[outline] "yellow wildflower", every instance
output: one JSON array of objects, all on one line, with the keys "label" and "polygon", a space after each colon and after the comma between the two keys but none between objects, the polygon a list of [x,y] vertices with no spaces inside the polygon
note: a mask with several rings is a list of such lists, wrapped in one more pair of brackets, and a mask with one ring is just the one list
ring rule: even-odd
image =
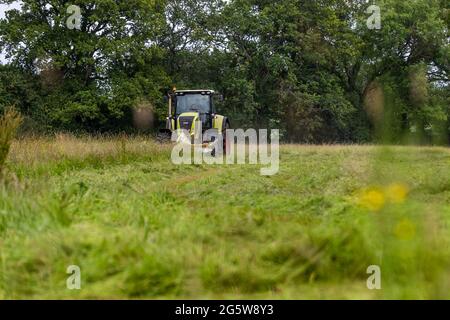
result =
[{"label": "yellow wildflower", "polygon": [[405,202],[406,199],[409,192],[409,190],[407,186],[403,184],[395,183],[387,187],[386,191],[386,195],[389,200],[393,203],[395,203],[399,204]]},{"label": "yellow wildflower", "polygon": [[383,192],[380,190],[375,188],[371,188],[363,192],[360,197],[359,201],[361,206],[362,206],[372,211],[377,211],[381,210],[384,206],[386,201]]}]

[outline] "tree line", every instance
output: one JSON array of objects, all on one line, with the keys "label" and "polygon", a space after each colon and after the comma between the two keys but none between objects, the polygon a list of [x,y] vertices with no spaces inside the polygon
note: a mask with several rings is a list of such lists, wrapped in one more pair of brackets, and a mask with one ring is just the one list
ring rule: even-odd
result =
[{"label": "tree line", "polygon": [[[231,119],[233,128],[279,128],[285,141],[312,143],[335,142],[376,142],[403,143],[408,142],[446,144],[450,141],[449,36],[449,3],[445,0],[313,0],[71,0],[22,0],[20,9],[7,11],[0,23],[0,49],[7,56],[0,67],[0,110],[12,105],[25,116],[24,130],[44,132],[59,130],[79,132],[113,132],[133,130],[133,111],[141,107],[154,113],[155,128],[163,122],[167,111],[163,96],[174,86],[181,89],[201,88],[214,89],[224,96],[224,102],[217,101],[219,111]],[[81,18],[78,28],[68,28],[69,5],[79,6]],[[370,28],[368,21],[373,13],[366,11],[373,3],[380,8],[380,28]],[[12,4],[15,0],[0,0],[0,4]]]}]

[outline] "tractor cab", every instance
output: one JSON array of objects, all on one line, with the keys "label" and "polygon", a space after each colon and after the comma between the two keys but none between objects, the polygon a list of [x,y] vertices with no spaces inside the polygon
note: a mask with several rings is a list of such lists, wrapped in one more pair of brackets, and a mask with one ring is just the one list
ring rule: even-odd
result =
[{"label": "tractor cab", "polygon": [[224,134],[226,129],[230,127],[229,120],[225,117],[216,113],[216,110],[214,104],[214,97],[218,95],[212,90],[178,90],[174,89],[168,96],[168,116],[166,119],[166,128],[160,132],[170,134],[175,131],[187,130],[193,138],[196,129],[195,125],[201,123],[202,131],[212,129],[216,129],[220,135]]},{"label": "tractor cab", "polygon": [[175,118],[179,120],[176,124],[177,128],[191,130],[192,121],[201,120],[203,131],[213,128],[213,122],[215,115],[214,101],[213,97],[215,93],[211,90],[182,90],[174,92],[173,101]]}]

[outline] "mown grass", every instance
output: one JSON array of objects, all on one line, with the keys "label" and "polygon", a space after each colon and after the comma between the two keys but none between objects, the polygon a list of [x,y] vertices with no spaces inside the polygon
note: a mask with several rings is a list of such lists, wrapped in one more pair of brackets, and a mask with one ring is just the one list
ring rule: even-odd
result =
[{"label": "mown grass", "polygon": [[[13,144],[7,165],[9,175],[0,184],[0,298],[56,298],[73,299],[100,298],[271,298],[279,299],[342,298],[354,299],[395,298],[450,298],[449,258],[450,214],[450,150],[443,148],[345,146],[282,146],[279,174],[271,177],[260,176],[258,166],[209,166],[205,165],[173,166],[170,160],[170,148],[143,138],[77,138],[60,136],[55,139],[23,139]],[[70,265],[79,265],[82,273],[82,289],[73,291],[66,289],[66,268]],[[382,290],[368,291],[366,268],[371,265],[380,265],[382,272]],[[409,190],[400,200],[388,195],[391,185],[400,185]],[[382,197],[382,205],[363,194],[372,190]]]}]

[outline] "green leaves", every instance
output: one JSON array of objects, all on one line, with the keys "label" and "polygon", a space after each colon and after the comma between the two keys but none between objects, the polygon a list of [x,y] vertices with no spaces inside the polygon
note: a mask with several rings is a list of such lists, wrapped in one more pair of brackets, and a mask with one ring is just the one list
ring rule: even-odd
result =
[{"label": "green leaves", "polygon": [[[368,29],[367,1],[327,0],[310,1],[300,0],[269,1],[261,0],[92,0],[55,1],[25,0],[21,9],[7,12],[4,20],[0,21],[0,46],[20,75],[16,75],[7,68],[0,71],[0,105],[14,104],[31,114],[44,118],[49,126],[63,129],[122,130],[130,126],[130,110],[141,100],[146,100],[156,107],[157,116],[162,121],[167,107],[161,103],[161,97],[173,84],[180,88],[212,88],[224,94],[226,102],[218,105],[219,111],[233,120],[233,126],[250,127],[279,127],[289,140],[306,142],[339,141],[366,141],[370,130],[374,131],[363,103],[372,83],[376,81],[385,86],[396,103],[402,106],[395,115],[406,132],[420,118],[421,127],[430,126],[431,119],[445,120],[449,78],[448,13],[446,2],[439,0],[416,0],[412,1],[380,0],[381,29]],[[68,5],[79,5],[82,14],[81,30],[71,30],[66,27]],[[423,68],[420,78],[412,74],[412,69]],[[427,91],[427,100],[418,99],[417,93]]]},{"label": "green leaves", "polygon": [[[127,1],[99,0],[49,1],[24,0],[21,9],[6,13],[6,19],[0,22],[0,50],[5,50],[7,56],[20,73],[34,77],[30,81],[36,85],[36,92],[40,97],[39,101],[33,101],[31,108],[39,112],[49,125],[57,128],[98,130],[109,127],[120,127],[116,121],[124,119],[136,100],[140,96],[154,100],[159,100],[159,89],[148,89],[144,85],[163,85],[164,72],[161,68],[157,68],[142,78],[142,71],[147,68],[146,63],[153,62],[155,52],[151,48],[164,23],[162,0],[137,0]],[[66,12],[69,5],[79,6],[82,17],[80,30],[67,28],[66,21],[70,15]],[[11,75],[5,74],[5,84]],[[0,1],[5,4],[10,1]],[[125,90],[127,95],[123,97]]]}]

